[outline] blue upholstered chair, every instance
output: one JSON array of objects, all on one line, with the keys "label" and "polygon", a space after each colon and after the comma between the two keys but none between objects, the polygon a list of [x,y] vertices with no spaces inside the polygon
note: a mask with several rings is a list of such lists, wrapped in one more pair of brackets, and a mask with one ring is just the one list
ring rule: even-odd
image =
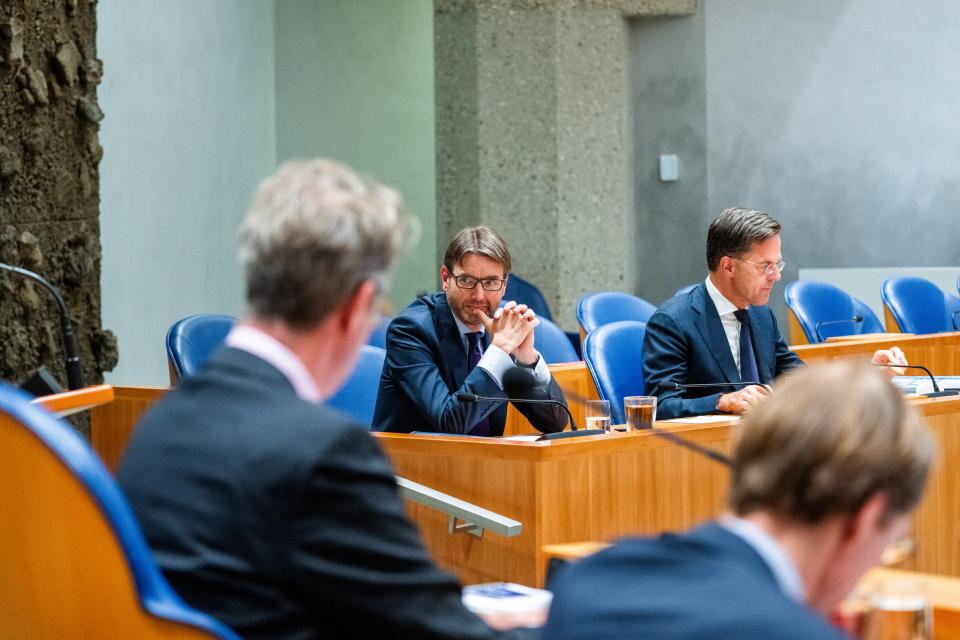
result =
[{"label": "blue upholstered chair", "polygon": [[187,606],[172,590],[157,567],[130,508],[103,464],[71,427],[42,408],[30,404],[28,395],[4,385],[0,386],[0,628],[0,636],[12,638],[106,638],[239,640],[233,632],[217,621]]},{"label": "blue upholstered chair", "polygon": [[[832,336],[850,335],[883,332],[883,325],[868,306],[835,286],[827,283],[812,281],[794,281],[785,286],[784,297],[787,307],[801,329],[807,343],[819,343]],[[800,337],[791,333],[791,344],[803,343]],[[853,321],[856,316],[863,318],[861,322]]]},{"label": "blue upholstered chair", "polygon": [[348,414],[355,420],[361,424],[369,427],[372,423],[386,351],[379,347],[367,345],[363,346],[354,370],[346,382],[328,402],[329,405]]},{"label": "blue upholstered chair", "polygon": [[588,334],[584,342],[584,358],[601,398],[610,401],[611,417],[613,424],[624,424],[625,420],[623,401],[624,397],[645,394],[642,365],[643,359],[642,350],[646,323],[628,320],[604,324]]},{"label": "blue upholstered chair", "polygon": [[535,344],[547,364],[574,362],[579,361],[580,357],[574,348],[567,334],[559,327],[550,320],[540,317],[540,324],[534,329],[534,338]]},{"label": "blue upholstered chair", "polygon": [[182,378],[195,374],[206,362],[215,350],[219,348],[236,321],[233,316],[217,314],[198,314],[183,318],[172,325],[166,336],[166,344],[171,384],[177,384]]},{"label": "blue upholstered chair", "polygon": [[511,272],[507,283],[503,298],[504,301],[514,300],[519,303],[525,304],[533,310],[538,317],[552,320],[552,315],[545,299],[541,291],[534,285],[530,282]]},{"label": "blue upholstered chair", "polygon": [[656,310],[654,305],[636,296],[621,292],[607,291],[586,294],[580,298],[577,308],[577,318],[581,328],[581,333],[584,337],[602,325],[623,320],[632,320],[646,323]]},{"label": "blue upholstered chair", "polygon": [[[926,279],[915,277],[893,277],[885,280],[881,288],[881,295],[888,317],[887,330],[919,334],[926,334],[954,330],[954,317],[960,315],[960,302],[956,297],[944,293],[934,284]],[[892,320],[896,327],[890,326]]]}]

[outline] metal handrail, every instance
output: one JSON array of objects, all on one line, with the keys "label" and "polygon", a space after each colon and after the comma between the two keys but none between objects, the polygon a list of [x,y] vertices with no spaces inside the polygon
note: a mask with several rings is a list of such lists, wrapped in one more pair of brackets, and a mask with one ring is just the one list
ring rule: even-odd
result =
[{"label": "metal handrail", "polygon": [[[402,496],[415,502],[442,512],[449,516],[448,533],[466,532],[481,537],[485,529],[502,536],[509,537],[520,535],[523,526],[521,522],[507,517],[410,480],[397,476],[396,480]],[[463,523],[457,524],[458,518]]]}]

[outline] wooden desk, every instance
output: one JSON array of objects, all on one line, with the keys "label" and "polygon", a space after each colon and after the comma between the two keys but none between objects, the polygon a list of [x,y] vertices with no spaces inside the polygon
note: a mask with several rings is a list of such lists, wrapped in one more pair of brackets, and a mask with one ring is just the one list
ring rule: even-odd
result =
[{"label": "wooden desk", "polygon": [[[845,341],[807,345],[799,345],[790,347],[804,362],[809,363],[841,357],[870,357],[877,349],[888,349],[894,346],[900,347],[910,363],[924,365],[936,375],[960,375],[960,331],[924,335],[898,334],[877,339]],[[909,371],[909,375],[916,375],[919,371]]]},{"label": "wooden desk", "polygon": [[[468,583],[506,580],[542,587],[545,577],[543,545],[584,540],[604,540],[626,535],[682,529],[717,514],[723,506],[729,482],[728,469],[645,431],[540,442],[523,442],[443,436],[414,436],[406,434],[374,434],[394,462],[397,474],[523,522],[522,535],[506,538],[486,533],[483,538],[461,534],[448,535],[446,517],[419,505],[408,505],[408,514],[416,521],[434,558]],[[700,444],[725,452],[730,448],[730,419],[709,425],[662,426]]]},{"label": "wooden desk", "polygon": [[[598,391],[584,361],[550,365],[551,373],[565,394],[568,406],[578,426],[583,426],[585,422],[585,400],[599,399]],[[510,404],[505,424],[504,435],[529,434],[539,433],[514,406]]]},{"label": "wooden desk", "polygon": [[[407,512],[418,524],[432,556],[466,582],[508,580],[541,587],[545,579],[544,545],[587,540],[603,541],[629,534],[646,534],[685,529],[722,512],[729,481],[727,468],[646,432],[533,443],[451,437],[375,434],[393,461],[398,474],[523,522],[524,533],[512,539],[487,534],[482,538],[447,534],[447,520],[436,512],[412,505]],[[924,572],[960,576],[960,476],[949,465],[960,456],[960,397],[915,400],[940,443],[941,453],[925,497],[915,515],[915,558],[903,566]],[[730,452],[739,425],[721,417],[716,422],[704,425],[658,425],[718,451]]]},{"label": "wooden desk", "polygon": [[75,390],[72,390],[50,395],[39,397],[31,401],[34,404],[42,406],[62,417],[67,416],[111,402],[114,398],[114,389],[109,385],[94,385]]},{"label": "wooden desk", "polygon": [[130,436],[141,415],[169,389],[163,387],[113,387],[114,397],[112,402],[95,407],[91,410],[91,446],[97,453],[111,472],[115,472]]}]

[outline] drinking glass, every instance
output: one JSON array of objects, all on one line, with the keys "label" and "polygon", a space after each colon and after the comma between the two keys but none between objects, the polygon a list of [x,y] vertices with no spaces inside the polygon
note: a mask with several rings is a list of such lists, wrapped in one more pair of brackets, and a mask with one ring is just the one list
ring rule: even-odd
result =
[{"label": "drinking glass", "polygon": [[932,640],[932,614],[931,607],[922,583],[916,579],[891,579],[880,583],[870,597],[870,608],[865,625],[864,640]]},{"label": "drinking glass", "polygon": [[610,431],[611,425],[611,414],[609,401],[605,400],[588,400],[585,405],[585,415],[586,429],[601,429],[604,431]]},{"label": "drinking glass", "polygon": [[656,412],[657,398],[653,396],[629,396],[624,398],[624,405],[626,420],[626,431],[629,431],[652,428],[656,417]]}]

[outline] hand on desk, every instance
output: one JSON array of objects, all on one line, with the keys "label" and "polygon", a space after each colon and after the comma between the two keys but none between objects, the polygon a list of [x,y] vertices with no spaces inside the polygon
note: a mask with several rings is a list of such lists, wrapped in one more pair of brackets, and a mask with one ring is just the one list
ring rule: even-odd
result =
[{"label": "hand on desk", "polygon": [[538,356],[534,348],[534,329],[540,322],[534,311],[525,305],[511,301],[495,311],[492,319],[481,312],[480,317],[483,324],[491,339],[491,344],[496,345],[509,355],[513,356],[518,363],[529,365],[535,363]]},{"label": "hand on desk", "polygon": [[[907,365],[908,363],[904,354],[899,347],[895,346],[888,350],[876,350],[870,362],[874,364]],[[885,367],[885,369],[891,377],[896,376],[904,375],[904,369],[897,367]]]},{"label": "hand on desk", "polygon": [[752,385],[735,392],[721,395],[717,402],[717,409],[725,413],[742,414],[747,412],[753,408],[766,397],[770,394],[770,390],[766,387],[757,385]]}]

